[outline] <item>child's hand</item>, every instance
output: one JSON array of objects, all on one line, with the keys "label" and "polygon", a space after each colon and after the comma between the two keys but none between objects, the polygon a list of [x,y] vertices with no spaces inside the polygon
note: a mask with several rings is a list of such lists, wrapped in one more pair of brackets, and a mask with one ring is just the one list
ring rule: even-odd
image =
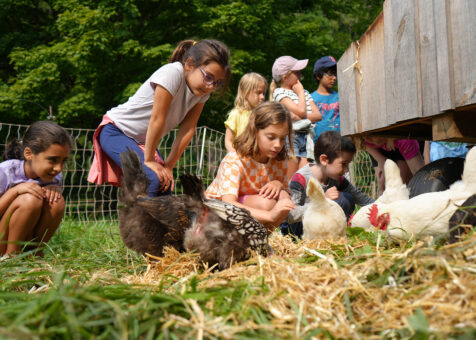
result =
[{"label": "child's hand", "polygon": [[284,198],[279,200],[271,210],[270,209],[271,219],[272,219],[274,224],[276,224],[281,223],[291,210],[295,209],[295,204],[291,201],[293,200],[286,198]]},{"label": "child's hand", "polygon": [[62,189],[59,187],[55,185],[49,185],[42,188],[44,193],[45,201],[52,203],[58,201],[62,196]]},{"label": "child's hand", "polygon": [[14,187],[16,190],[18,195],[29,193],[38,198],[41,200],[43,200],[45,196],[44,193],[43,189],[37,184],[32,182],[25,182],[19,184]]},{"label": "child's hand", "polygon": [[147,161],[143,163],[156,173],[160,182],[159,192],[160,191],[166,191],[170,186],[172,191],[174,188],[174,181],[172,171],[170,168],[165,167],[161,164],[160,164],[155,161]]},{"label": "child's hand", "polygon": [[276,180],[275,180],[268,183],[259,190],[259,195],[269,199],[277,199],[279,196],[280,192],[283,188],[284,187],[282,183]]},{"label": "child's hand", "polygon": [[333,200],[335,200],[339,198],[339,192],[335,186],[334,186],[330,188],[325,192],[325,196],[330,199]]},{"label": "child's hand", "polygon": [[292,87],[292,89],[294,92],[299,94],[300,92],[304,92],[304,88],[301,82],[298,80]]}]

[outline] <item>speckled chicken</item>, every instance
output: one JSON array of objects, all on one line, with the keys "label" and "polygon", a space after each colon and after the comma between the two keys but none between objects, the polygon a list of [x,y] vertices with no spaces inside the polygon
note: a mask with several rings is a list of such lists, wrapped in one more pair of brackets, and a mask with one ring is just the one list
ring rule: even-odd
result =
[{"label": "speckled chicken", "polygon": [[120,211],[120,220],[119,225],[124,243],[130,248],[142,253],[148,253],[160,256],[164,246],[169,245],[179,250],[196,251],[200,254],[201,259],[210,265],[217,264],[220,269],[225,269],[235,262],[243,261],[250,256],[250,249],[256,251],[262,255],[267,255],[268,240],[266,229],[263,225],[252,217],[247,210],[235,206],[218,200],[207,200],[204,195],[204,189],[202,181],[196,176],[188,174],[179,176],[184,190],[184,197],[168,196],[150,198],[146,196],[148,182],[137,154],[131,150],[121,154],[121,159],[123,171],[122,188],[120,198],[123,205]]}]

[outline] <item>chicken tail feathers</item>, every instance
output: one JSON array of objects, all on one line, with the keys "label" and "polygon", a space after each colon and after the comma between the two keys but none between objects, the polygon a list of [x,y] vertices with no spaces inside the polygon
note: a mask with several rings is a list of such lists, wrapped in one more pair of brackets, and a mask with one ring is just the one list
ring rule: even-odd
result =
[{"label": "chicken tail feathers", "polygon": [[403,183],[400,173],[400,170],[395,162],[389,159],[387,159],[384,165],[385,183],[385,188],[401,186]]},{"label": "chicken tail feathers", "polygon": [[127,205],[135,202],[139,196],[147,196],[149,181],[143,169],[142,163],[138,155],[135,151],[128,149],[128,150],[120,154],[120,158],[122,167],[123,174],[120,193],[119,197],[121,202]]},{"label": "chicken tail feathers", "polygon": [[201,179],[195,175],[188,173],[186,173],[179,176],[183,189],[183,193],[193,199],[199,201],[205,201],[204,190],[203,183]]},{"label": "chicken tail feathers", "polygon": [[313,201],[317,202],[321,201],[325,201],[326,199],[324,192],[321,186],[318,182],[317,180],[312,177],[311,177],[307,186],[307,194],[311,199]]}]

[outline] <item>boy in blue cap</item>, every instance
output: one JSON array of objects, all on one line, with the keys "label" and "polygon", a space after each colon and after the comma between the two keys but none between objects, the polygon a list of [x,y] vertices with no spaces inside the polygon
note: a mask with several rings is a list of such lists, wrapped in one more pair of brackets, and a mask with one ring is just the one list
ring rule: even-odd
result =
[{"label": "boy in blue cap", "polygon": [[315,133],[314,141],[315,143],[322,132],[326,131],[340,131],[340,125],[339,102],[338,94],[333,88],[337,80],[337,68],[335,59],[331,56],[324,56],[315,62],[313,71],[314,77],[318,83],[318,88],[311,95],[322,116],[322,120],[315,123],[314,129]]}]

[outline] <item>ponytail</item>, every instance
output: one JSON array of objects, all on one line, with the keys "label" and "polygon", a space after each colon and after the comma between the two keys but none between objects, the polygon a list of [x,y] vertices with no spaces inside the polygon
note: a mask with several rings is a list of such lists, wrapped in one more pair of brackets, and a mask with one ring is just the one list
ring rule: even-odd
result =
[{"label": "ponytail", "polygon": [[170,64],[171,63],[179,61],[183,64],[185,64],[187,57],[187,53],[192,46],[196,43],[194,40],[182,40],[177,46],[173,52],[169,60]]},{"label": "ponytail", "polygon": [[2,157],[4,162],[5,161],[11,159],[23,159],[23,150],[24,148],[22,143],[23,142],[16,139],[14,139],[7,145]]},{"label": "ponytail", "polygon": [[270,82],[269,93],[269,101],[274,101],[274,99],[273,95],[274,91],[278,86],[275,80],[273,79],[271,83]]}]

